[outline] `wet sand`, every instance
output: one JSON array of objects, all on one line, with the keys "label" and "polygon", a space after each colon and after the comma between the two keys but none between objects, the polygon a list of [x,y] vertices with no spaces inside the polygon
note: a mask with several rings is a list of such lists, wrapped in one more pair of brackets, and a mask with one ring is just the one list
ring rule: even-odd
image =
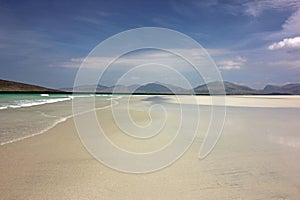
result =
[{"label": "wet sand", "polygon": [[[300,193],[300,133],[300,110],[294,102],[294,96],[290,102],[276,108],[272,99],[268,99],[268,105],[273,105],[271,109],[262,106],[246,107],[239,107],[240,104],[227,108],[227,117],[222,136],[210,155],[201,161],[197,158],[207,125],[201,127],[191,147],[180,159],[170,166],[156,172],[145,174],[129,174],[116,171],[105,166],[93,158],[82,145],[77,134],[74,122],[72,118],[56,126],[44,134],[6,145],[0,146],[0,154],[1,158],[0,167],[0,189],[1,199],[223,199],[300,199]],[[170,138],[167,134],[156,139],[157,143],[139,146],[135,140],[130,141],[113,123],[110,113],[110,109],[97,110],[99,120],[105,124],[111,140],[124,147],[133,151],[151,150],[156,148]],[[140,124],[145,124],[149,120],[148,115],[137,109],[133,109],[132,114]],[[202,105],[203,113],[202,121],[208,122],[207,107]],[[137,97],[137,106],[150,105],[145,101],[140,101],[145,97]],[[237,102],[246,102],[245,98],[234,97]],[[251,99],[252,105],[255,105],[255,100]],[[187,99],[186,104],[188,105],[188,97],[183,97]],[[288,97],[283,101],[289,101]],[[201,97],[197,97],[200,102]],[[173,97],[165,97],[169,99]]]}]

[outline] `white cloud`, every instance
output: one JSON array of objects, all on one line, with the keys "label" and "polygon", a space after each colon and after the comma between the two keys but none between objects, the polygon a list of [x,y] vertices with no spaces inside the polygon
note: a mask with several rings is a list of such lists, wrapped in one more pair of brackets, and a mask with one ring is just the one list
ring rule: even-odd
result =
[{"label": "white cloud", "polygon": [[283,22],[281,30],[272,33],[266,38],[272,39],[276,39],[284,37],[294,37],[300,34],[300,0],[264,0],[242,1],[238,3],[228,2],[230,3],[224,3],[223,1],[219,1],[213,0],[215,1],[210,1],[207,4],[205,0],[203,3],[196,3],[199,1],[195,1],[196,6],[204,7],[205,6],[214,6],[218,4],[222,5],[225,10],[230,13],[234,15],[242,14],[253,17],[259,17],[264,12],[269,10],[278,11],[288,11],[292,14]]},{"label": "white cloud", "polygon": [[299,35],[300,33],[300,8],[298,8],[298,10],[291,15],[285,22],[282,26],[282,31],[279,33],[285,36],[290,36]]},{"label": "white cloud", "polygon": [[241,69],[241,67],[245,64],[247,60],[244,58],[239,56],[235,58],[230,60],[223,60],[218,63],[220,67],[219,68],[219,69],[224,70],[237,70]]},{"label": "white cloud", "polygon": [[244,4],[245,8],[245,13],[248,15],[256,17],[260,15],[263,11],[270,9],[282,9],[298,7],[300,5],[299,0],[261,0],[257,1],[251,1]]},{"label": "white cloud", "polygon": [[260,16],[264,11],[269,10],[279,10],[277,11],[287,10],[291,11],[291,13],[289,17],[284,21],[281,27],[281,30],[277,31],[274,32],[266,38],[273,39],[285,37],[294,37],[300,34],[300,1],[298,0],[261,0],[259,1],[252,1],[244,4],[245,8],[244,11],[246,15],[256,17]]},{"label": "white cloud", "polygon": [[[208,0],[206,1],[195,1],[194,0],[193,5],[200,7],[204,7],[215,6],[219,4],[227,11],[234,15],[242,13],[249,16],[257,17],[267,10],[274,9],[280,10],[294,8],[299,8],[300,4],[300,0],[253,0],[251,1],[247,0],[243,1],[235,0],[237,1],[232,1],[226,2],[228,1],[212,0]],[[179,7],[178,10],[182,10],[182,6]]]},{"label": "white cloud", "polygon": [[293,38],[286,38],[279,42],[276,42],[269,46],[268,47],[269,50],[287,49],[293,49],[300,48],[300,37],[295,37]]},{"label": "white cloud", "polygon": [[[269,10],[286,11],[290,11],[291,13],[289,17],[285,20],[281,26],[281,30],[273,32],[273,33],[268,36],[269,39],[274,39],[286,37],[294,37],[298,35],[300,35],[300,2],[299,0],[259,0],[255,1],[249,1],[241,5],[239,9],[243,11],[245,15],[256,17],[260,16],[263,12]],[[237,10],[237,8],[234,9]]]},{"label": "white cloud", "polygon": [[[135,53],[127,55],[121,57],[116,59],[117,58],[113,56],[91,57],[86,57],[88,58],[83,57],[71,58],[69,61],[58,64],[63,67],[73,67],[78,68],[84,62],[85,67],[91,68],[104,69],[106,64],[111,62],[111,61],[115,60],[112,65],[115,67],[120,69],[120,66],[124,70],[138,65],[142,65],[146,63],[156,63],[171,66],[177,69],[185,70],[190,68],[192,69],[191,65],[181,58],[168,52],[162,51],[147,51],[145,52]],[[170,49],[174,52],[178,52],[182,53],[181,56],[185,57],[185,55],[188,55],[192,58],[199,63],[208,63],[210,62],[205,51],[199,52],[199,50],[191,49]],[[229,54],[231,51],[224,49],[206,49],[207,53],[212,56],[216,56]]]},{"label": "white cloud", "polygon": [[79,67],[83,63],[85,68],[105,69],[107,64],[111,63],[111,65],[116,69],[121,69],[126,70],[131,68],[135,66],[154,63],[184,68],[187,64],[185,61],[175,55],[165,52],[161,51],[159,52],[145,52],[136,54],[126,55],[121,57],[109,56],[90,57],[84,58],[86,57],[71,58],[71,60],[60,64],[64,67]]}]

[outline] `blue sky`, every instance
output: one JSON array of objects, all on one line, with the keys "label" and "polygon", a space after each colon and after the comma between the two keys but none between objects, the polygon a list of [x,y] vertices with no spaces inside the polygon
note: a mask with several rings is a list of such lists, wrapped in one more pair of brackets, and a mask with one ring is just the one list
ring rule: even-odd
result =
[{"label": "blue sky", "polygon": [[[0,0],[0,78],[5,79],[37,84],[56,88],[72,86],[78,68],[81,62],[97,44],[113,35],[129,29],[143,27],[162,27],[172,29],[186,34],[201,44],[209,52],[219,68],[224,80],[249,85],[256,88],[260,88],[267,84],[283,84],[293,82],[300,82],[300,0],[271,0],[249,1],[244,0],[224,1],[219,0],[199,1],[177,1],[173,0],[159,1],[66,1],[44,1],[40,0],[32,1],[6,1]],[[115,68],[108,77],[118,76],[119,72]],[[107,78],[107,85],[111,84],[111,78]],[[192,80],[193,84],[197,85],[198,81]]]}]

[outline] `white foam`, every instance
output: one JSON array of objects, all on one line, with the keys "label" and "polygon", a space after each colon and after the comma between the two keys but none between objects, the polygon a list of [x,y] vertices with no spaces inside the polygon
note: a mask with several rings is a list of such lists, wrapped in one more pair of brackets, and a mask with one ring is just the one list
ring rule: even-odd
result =
[{"label": "white foam", "polygon": [[1,105],[0,110],[3,110],[8,108],[8,106],[2,106]]},{"label": "white foam", "polygon": [[12,109],[18,108],[29,107],[34,106],[47,104],[60,102],[65,101],[71,100],[73,98],[68,97],[64,97],[62,98],[57,98],[47,99],[29,100],[21,100],[15,101],[8,105],[2,105],[0,108],[0,110],[8,109],[9,108],[14,108]]}]

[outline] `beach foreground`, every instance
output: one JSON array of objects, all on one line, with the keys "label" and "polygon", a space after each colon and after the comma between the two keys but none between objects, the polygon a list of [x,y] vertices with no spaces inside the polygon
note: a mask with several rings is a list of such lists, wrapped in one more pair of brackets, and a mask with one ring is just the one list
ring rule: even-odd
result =
[{"label": "beach foreground", "polygon": [[[112,169],[104,165],[92,157],[82,144],[76,130],[73,118],[71,118],[40,135],[0,146],[0,154],[1,158],[0,167],[0,187],[1,199],[275,199],[300,199],[300,175],[299,171],[300,139],[299,129],[300,109],[294,97],[281,97],[284,105],[280,106],[278,99],[270,98],[266,101],[261,99],[266,97],[251,97],[250,103],[245,103],[250,97],[232,97],[227,113],[222,136],[209,156],[201,160],[197,156],[209,123],[205,123],[200,127],[194,142],[185,154],[173,164],[161,170],[152,173],[140,174],[123,173]],[[110,139],[120,146],[131,151],[152,151],[170,139],[167,131],[172,131],[172,123],[163,130],[164,135],[152,139],[154,143],[147,142],[139,146],[137,141],[124,136],[114,123],[111,114],[111,107],[104,109],[97,110],[98,119],[103,123]],[[139,109],[144,106],[149,106],[149,101],[145,101],[146,97],[132,97],[134,106],[130,111],[133,117],[141,124],[146,124],[149,116]],[[201,120],[205,122],[209,122],[209,115],[205,115],[209,107],[204,105],[200,108],[203,112]],[[174,97],[167,96],[165,103],[171,105],[175,102]],[[183,97],[185,106],[196,106],[189,104],[188,97]],[[121,98],[117,106],[121,106],[127,98]],[[170,116],[171,119],[177,120],[176,116]],[[255,102],[263,102],[263,105],[259,103],[255,107]],[[200,103],[202,97],[197,97]],[[267,104],[273,106],[263,106]]]}]

